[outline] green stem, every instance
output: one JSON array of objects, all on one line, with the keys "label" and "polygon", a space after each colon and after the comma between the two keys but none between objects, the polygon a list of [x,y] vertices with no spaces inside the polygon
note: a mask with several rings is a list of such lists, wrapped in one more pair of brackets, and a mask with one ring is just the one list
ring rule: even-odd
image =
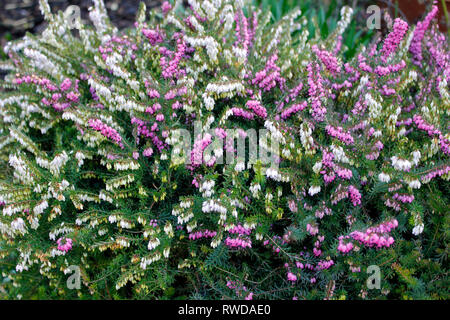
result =
[{"label": "green stem", "polygon": [[445,0],[441,0],[442,5],[444,13],[446,20],[447,31],[449,36],[450,36],[450,20],[449,15],[447,9],[446,2]]}]

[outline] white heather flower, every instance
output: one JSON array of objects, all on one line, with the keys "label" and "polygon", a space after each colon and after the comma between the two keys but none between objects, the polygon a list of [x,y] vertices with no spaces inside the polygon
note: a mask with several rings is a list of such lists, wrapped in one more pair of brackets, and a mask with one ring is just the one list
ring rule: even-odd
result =
[{"label": "white heather flower", "polygon": [[43,212],[47,207],[48,209],[48,202],[46,200],[42,200],[44,201],[41,201],[38,205],[34,207],[33,211],[35,214],[39,214],[43,213]]},{"label": "white heather flower", "polygon": [[315,163],[313,167],[313,169],[312,167],[314,173],[318,174],[322,168],[322,163],[323,162],[319,161]]},{"label": "white heather flower", "polygon": [[259,183],[255,183],[250,186],[250,190],[254,198],[258,198],[259,195],[257,194],[261,191],[261,187]]},{"label": "white heather flower", "polygon": [[420,151],[417,150],[411,153],[411,154],[413,158],[412,162],[413,162],[414,165],[418,165],[421,158],[421,154]]},{"label": "white heather flower", "polygon": [[311,186],[308,191],[309,195],[313,196],[321,191],[321,187],[319,186]]},{"label": "white heather flower", "polygon": [[397,170],[404,171],[408,171],[411,169],[412,163],[409,161],[405,159],[398,158],[397,156],[395,156],[391,157],[392,166]]},{"label": "white heather flower", "polygon": [[390,181],[390,177],[389,174],[387,174],[383,172],[381,173],[380,173],[378,177],[381,182],[389,183],[388,182]]},{"label": "white heather flower", "polygon": [[408,183],[409,187],[413,189],[420,189],[421,185],[421,182],[420,181],[416,179],[417,180],[413,180]]},{"label": "white heather flower", "polygon": [[166,258],[168,258],[170,254],[170,247],[168,247],[164,249],[163,252],[163,256]]},{"label": "white heather flower", "polygon": [[417,236],[423,232],[424,228],[424,224],[419,224],[417,225],[413,228],[412,233]]}]

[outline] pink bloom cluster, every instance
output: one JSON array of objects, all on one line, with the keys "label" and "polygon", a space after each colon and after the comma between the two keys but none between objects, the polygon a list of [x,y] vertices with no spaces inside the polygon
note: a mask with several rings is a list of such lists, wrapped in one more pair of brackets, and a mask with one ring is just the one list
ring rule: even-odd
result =
[{"label": "pink bloom cluster", "polygon": [[401,194],[395,193],[393,197],[393,199],[397,200],[403,203],[412,203],[414,199],[414,195],[405,194]]},{"label": "pink bloom cluster", "polygon": [[313,117],[316,121],[323,121],[326,113],[327,112],[326,108],[322,104],[322,98],[325,97],[325,91],[323,87],[323,80],[320,73],[320,68],[318,64],[310,63],[307,68],[308,74],[308,83],[309,87],[308,92],[311,99],[311,113]]},{"label": "pink bloom cluster", "polygon": [[323,270],[328,269],[335,264],[333,260],[322,260],[320,261],[319,261],[316,267],[317,270]]},{"label": "pink bloom cluster", "polygon": [[374,71],[377,75],[382,76],[386,76],[392,73],[397,72],[405,68],[406,66],[406,62],[403,60],[401,60],[401,62],[397,64],[389,65],[387,67],[383,66],[377,66]]},{"label": "pink bloom cluster", "polygon": [[191,162],[190,164],[193,168],[199,166],[203,163],[203,152],[212,142],[212,136],[208,133],[207,132],[202,138],[195,141],[194,144],[190,157]]},{"label": "pink bloom cluster", "polygon": [[278,54],[273,54],[266,63],[265,67],[262,71],[257,72],[254,78],[251,82],[253,85],[257,85],[265,91],[270,91],[278,83],[281,89],[283,87],[286,80],[280,76],[280,68],[274,63],[278,58]]},{"label": "pink bloom cluster", "polygon": [[438,7],[435,5],[433,5],[432,9],[425,18],[424,21],[419,21],[416,26],[409,50],[413,56],[412,60],[416,65],[420,66],[422,59],[423,61],[422,50],[422,41],[424,37],[425,33],[429,26],[431,22],[436,16],[438,12]]},{"label": "pink bloom cluster", "polygon": [[215,231],[211,231],[206,229],[206,230],[199,231],[192,233],[189,234],[189,239],[191,240],[195,240],[203,238],[212,238],[216,236],[217,234],[217,232]]},{"label": "pink bloom cluster", "polygon": [[116,143],[117,143],[123,150],[124,146],[122,142],[122,138],[118,132],[114,129],[105,124],[99,119],[89,119],[88,124],[91,128],[97,131],[101,132],[102,135],[112,140]]},{"label": "pink bloom cluster", "polygon": [[246,286],[245,286],[239,281],[235,281],[227,280],[226,286],[230,289],[233,290],[235,290],[235,294],[239,297],[245,295],[246,295],[245,300],[252,300],[253,298],[253,292],[249,292],[247,295],[248,290]]},{"label": "pink bloom cluster", "polygon": [[427,123],[423,120],[421,116],[416,114],[415,116],[414,114],[413,120],[416,125],[419,129],[427,132],[429,136],[433,137],[433,136],[437,135],[439,139],[439,143],[442,151],[447,155],[450,155],[450,141],[444,137],[444,135],[437,129],[434,126]]},{"label": "pink bloom cluster", "polygon": [[[113,53],[114,51],[118,52],[121,56],[125,56],[130,48],[132,52],[136,51],[138,48],[136,44],[131,42],[127,37],[123,37],[113,36],[110,40],[98,47],[98,49],[101,54],[102,59],[106,62],[108,58],[108,54]],[[136,54],[132,53],[130,58],[134,59]]]},{"label": "pink bloom cluster", "polygon": [[314,225],[312,225],[308,223],[306,227],[306,231],[310,233],[310,235],[316,235],[318,232],[319,231],[318,226]]},{"label": "pink bloom cluster", "polygon": [[351,184],[348,188],[348,193],[353,205],[356,206],[361,204],[361,195],[358,189],[357,189],[352,185]]},{"label": "pink bloom cluster", "polygon": [[354,143],[354,140],[352,136],[349,132],[344,132],[342,127],[340,127],[336,128],[330,125],[327,125],[325,128],[326,132],[331,136],[343,142],[347,145],[350,145]]},{"label": "pink bloom cluster", "polygon": [[251,234],[252,230],[248,228],[243,227],[243,226],[239,224],[228,230],[228,232],[232,234],[249,235]]},{"label": "pink bloom cluster", "polygon": [[68,238],[59,238],[57,241],[58,246],[57,249],[61,251],[66,252],[70,251],[72,248],[72,239]]},{"label": "pink bloom cluster", "polygon": [[248,27],[248,20],[244,15],[243,11],[241,10],[235,13],[235,24],[236,22],[235,32],[237,40],[236,41],[235,46],[240,43],[242,43],[243,48],[248,51],[251,39],[251,35],[249,30]]},{"label": "pink bloom cluster", "polygon": [[449,165],[445,165],[442,167],[432,171],[421,177],[422,182],[427,182],[436,177],[444,175],[449,173],[450,171],[450,167]]},{"label": "pink bloom cluster", "polygon": [[249,120],[253,120],[254,118],[254,114],[241,108],[234,107],[230,109],[233,115],[238,117],[242,117]]},{"label": "pink bloom cluster", "polygon": [[394,242],[394,238],[388,234],[398,226],[398,222],[395,218],[391,220],[380,224],[378,226],[370,227],[364,231],[354,231],[348,236],[340,236],[339,241],[338,250],[344,253],[351,251],[354,247],[352,242],[343,243],[345,239],[351,239],[369,247],[374,247],[379,249],[385,247],[390,247]]},{"label": "pink bloom cluster", "polygon": [[166,57],[163,56],[160,58],[160,62],[162,70],[162,76],[165,78],[177,78],[185,72],[181,70],[180,71],[178,67],[181,60],[186,50],[186,45],[182,37],[180,36],[177,40],[177,49],[174,55],[174,58],[168,63],[167,64]]},{"label": "pink bloom cluster", "polygon": [[34,84],[40,86],[44,89],[50,92],[54,92],[49,99],[44,97],[41,101],[44,105],[51,106],[57,111],[62,111],[72,106],[72,104],[79,102],[79,95],[78,86],[79,80],[75,80],[74,82],[67,78],[62,81],[59,88],[48,79],[46,78],[41,78],[33,75],[31,76],[16,77],[13,81],[16,84]]},{"label": "pink bloom cluster", "polygon": [[149,40],[150,44],[154,46],[155,45],[159,43],[163,42],[164,38],[162,34],[161,34],[159,30],[150,29],[146,28],[143,28],[142,31],[143,35]]},{"label": "pink bloom cluster", "polygon": [[400,18],[396,18],[394,22],[393,30],[386,38],[384,42],[383,47],[381,51],[382,55],[382,61],[386,61],[389,56],[395,51],[402,40],[408,29],[408,24]]},{"label": "pink bloom cluster", "polygon": [[246,107],[251,110],[258,116],[264,119],[267,117],[267,112],[266,108],[262,106],[260,102],[256,100],[250,100],[246,102]]},{"label": "pink bloom cluster", "polygon": [[225,240],[225,245],[231,248],[242,249],[246,248],[250,248],[252,247],[252,243],[250,239],[246,239],[238,237],[239,238],[233,238],[227,237]]},{"label": "pink bloom cluster", "polygon": [[330,72],[335,75],[341,71],[337,58],[335,57],[329,52],[325,50],[320,50],[317,45],[313,45],[311,48],[312,50]]},{"label": "pink bloom cluster", "polygon": [[291,106],[282,111],[281,116],[282,119],[285,120],[294,114],[295,114],[298,112],[302,111],[306,108],[307,104],[306,100],[305,102],[300,103],[298,104],[294,104]]}]

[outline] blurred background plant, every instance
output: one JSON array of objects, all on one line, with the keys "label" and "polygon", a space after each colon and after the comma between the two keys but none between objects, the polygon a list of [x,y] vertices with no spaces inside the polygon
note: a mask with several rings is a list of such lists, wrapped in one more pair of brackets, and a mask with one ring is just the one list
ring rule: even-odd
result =
[{"label": "blurred background plant", "polygon": [[[317,27],[323,38],[335,29],[337,21],[339,20],[340,8],[345,5],[351,5],[355,13],[354,18],[344,38],[344,44],[347,49],[345,57],[349,58],[353,56],[359,46],[367,44],[375,31],[367,30],[366,23],[368,16],[366,10],[368,6],[376,4],[389,11],[392,16],[396,17],[400,16],[410,23],[416,23],[433,2],[432,0],[253,0],[254,4],[272,12],[274,22],[279,20],[281,16],[298,6],[302,9],[303,15],[317,18]],[[46,25],[38,7],[38,0],[2,0],[0,4],[0,59],[6,59],[3,48],[6,42],[23,36],[27,31],[38,33],[44,29]],[[105,0],[105,4],[112,22],[120,29],[132,26],[140,1],[132,0]],[[92,0],[48,0],[54,11],[66,9],[69,5],[78,5],[81,10],[81,16],[84,22],[88,22],[88,8],[92,5]],[[449,24],[448,11],[450,0],[438,0],[440,8],[440,14],[441,30],[448,29]],[[158,7],[163,0],[143,0],[148,8]],[[311,35],[315,31],[316,26],[311,22],[308,27]],[[383,26],[382,32],[386,30],[386,26]]]}]

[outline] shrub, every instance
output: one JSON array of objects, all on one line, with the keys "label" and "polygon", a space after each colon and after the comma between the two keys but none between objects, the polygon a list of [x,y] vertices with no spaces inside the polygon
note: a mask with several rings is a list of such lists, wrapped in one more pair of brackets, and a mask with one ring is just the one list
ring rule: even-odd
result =
[{"label": "shrub", "polygon": [[[272,24],[271,15],[238,0],[189,1],[190,9],[166,2],[146,20],[145,5],[141,5],[135,28],[120,34],[109,22],[103,2],[95,0],[90,16],[94,27],[77,23],[77,30],[71,30],[62,13],[52,14],[46,0],[40,1],[48,26],[41,36],[30,35],[5,47],[9,59],[1,65],[10,71],[2,85],[4,89],[0,100],[2,167],[0,198],[3,213],[0,218],[3,287],[8,297],[121,298],[272,299],[447,298],[447,259],[449,179],[449,59],[447,39],[435,25],[436,6],[417,27],[395,18],[386,39],[375,37],[369,47],[362,47],[351,60],[345,60],[341,50],[342,36],[352,17],[352,10],[344,6],[336,29],[325,39],[307,32],[308,21],[297,9]],[[374,289],[365,282],[374,265],[381,271],[380,289]],[[66,278],[78,267],[81,273],[81,289],[68,289]],[[243,155],[234,140],[243,141],[248,136],[250,142]],[[255,159],[254,146],[262,156]]]}]

